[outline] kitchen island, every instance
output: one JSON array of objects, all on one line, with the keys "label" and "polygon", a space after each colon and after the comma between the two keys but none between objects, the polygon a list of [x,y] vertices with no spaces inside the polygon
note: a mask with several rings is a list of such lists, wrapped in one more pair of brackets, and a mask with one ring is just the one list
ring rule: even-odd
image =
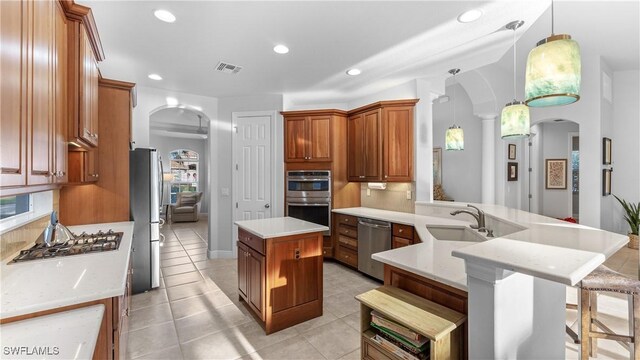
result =
[{"label": "kitchen island", "polygon": [[468,352],[475,358],[564,358],[566,285],[575,286],[580,280],[626,244],[628,240],[625,236],[497,205],[474,204],[486,213],[487,226],[495,231],[495,239],[482,234],[483,241],[457,241],[437,239],[428,231],[427,226],[457,227],[459,220],[472,220],[472,217],[450,216],[451,211],[466,208],[466,203],[437,202],[433,203],[416,203],[416,215],[365,208],[338,209],[334,212],[413,225],[421,243],[375,254],[371,257],[385,264],[385,284],[395,286],[468,314]]},{"label": "kitchen island", "polygon": [[268,334],[278,331],[322,315],[323,297],[323,257],[322,252],[323,232],[329,229],[324,226],[289,217],[236,221],[238,228],[238,287],[239,297],[251,311],[253,316]]}]

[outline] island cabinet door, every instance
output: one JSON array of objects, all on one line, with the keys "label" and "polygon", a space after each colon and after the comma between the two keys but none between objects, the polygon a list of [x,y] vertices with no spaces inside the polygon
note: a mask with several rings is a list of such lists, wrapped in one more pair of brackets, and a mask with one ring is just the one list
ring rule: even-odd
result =
[{"label": "island cabinet door", "polygon": [[267,251],[269,270],[269,286],[271,290],[270,304],[272,305],[272,312],[275,313],[319,299],[322,295],[318,279],[322,279],[322,242],[317,240],[317,234],[310,237],[284,241],[274,241],[271,248]]},{"label": "island cabinet door", "polygon": [[248,262],[247,258],[249,253],[247,246],[240,242],[238,242],[238,262],[237,266],[238,278],[238,287],[239,295],[247,302],[248,281],[247,272],[247,266]]},{"label": "island cabinet door", "polygon": [[253,310],[259,315],[262,320],[265,320],[264,305],[265,294],[264,293],[265,287],[264,283],[265,279],[265,272],[264,268],[265,264],[265,257],[259,253],[251,249],[248,249],[247,264],[248,274],[247,272],[248,282],[248,303]]}]

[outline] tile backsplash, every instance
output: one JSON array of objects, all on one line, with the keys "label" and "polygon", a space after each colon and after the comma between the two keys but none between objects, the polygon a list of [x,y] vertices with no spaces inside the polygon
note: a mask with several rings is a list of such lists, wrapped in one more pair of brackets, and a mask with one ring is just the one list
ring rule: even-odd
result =
[{"label": "tile backsplash", "polygon": [[[414,213],[415,197],[415,183],[387,183],[387,186],[385,190],[368,189],[367,183],[361,183],[361,206],[365,207],[388,210],[410,213]],[[407,191],[411,191],[411,199],[407,199]],[[369,195],[367,195],[367,190],[370,190]]]},{"label": "tile backsplash", "polygon": [[[49,221],[49,216],[44,216],[12,230],[0,235],[0,261],[3,261],[10,257],[12,257],[20,250],[32,245],[46,226]],[[59,190],[53,190],[53,207],[57,212],[59,209]]]}]

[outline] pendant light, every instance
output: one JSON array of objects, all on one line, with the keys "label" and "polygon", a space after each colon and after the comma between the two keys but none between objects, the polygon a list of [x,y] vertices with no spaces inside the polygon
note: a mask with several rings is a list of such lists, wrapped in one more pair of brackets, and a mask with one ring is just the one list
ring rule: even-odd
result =
[{"label": "pendant light", "polygon": [[530,132],[530,122],[529,109],[524,102],[516,100],[516,81],[517,77],[516,64],[516,30],[524,24],[524,21],[513,21],[506,25],[507,29],[513,30],[513,80],[514,100],[510,103],[506,104],[502,111],[501,118],[501,136],[503,139],[508,138],[520,138],[529,136]]},{"label": "pendant light", "polygon": [[576,41],[572,40],[570,35],[564,34],[554,35],[554,4],[551,0],[552,32],[550,36],[538,42],[535,48],[530,51],[527,59],[525,89],[525,103],[531,107],[543,107],[569,104],[579,100],[581,77],[581,58],[579,45]]},{"label": "pendant light", "polygon": [[[453,120],[454,124],[447,129],[445,136],[445,150],[450,151],[464,150],[464,136],[463,129],[455,124],[456,116],[456,89],[454,86],[453,107]],[[461,71],[458,68],[447,71],[453,75],[455,83],[455,75]],[[457,85],[457,81],[454,85]]]}]

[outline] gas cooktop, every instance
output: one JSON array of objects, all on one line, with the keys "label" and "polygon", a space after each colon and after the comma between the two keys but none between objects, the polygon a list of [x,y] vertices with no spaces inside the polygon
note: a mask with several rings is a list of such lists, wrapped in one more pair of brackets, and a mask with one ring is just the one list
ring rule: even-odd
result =
[{"label": "gas cooktop", "polygon": [[26,250],[22,250],[19,255],[14,258],[9,264],[34,260],[69,256],[81,254],[104,252],[118,249],[123,235],[123,232],[115,232],[111,229],[106,232],[100,231],[94,234],[88,234],[84,232],[79,235],[73,234],[74,238],[65,242],[48,246],[44,243],[40,244],[36,244],[32,247]]}]

